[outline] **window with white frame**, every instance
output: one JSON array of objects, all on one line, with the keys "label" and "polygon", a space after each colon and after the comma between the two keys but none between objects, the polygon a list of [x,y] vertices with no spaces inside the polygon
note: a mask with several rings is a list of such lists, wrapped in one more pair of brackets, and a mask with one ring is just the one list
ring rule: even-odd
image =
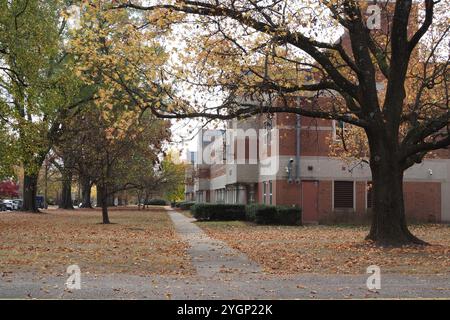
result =
[{"label": "window with white frame", "polygon": [[269,181],[269,204],[272,205],[272,181]]},{"label": "window with white frame", "polygon": [[347,130],[347,126],[345,123],[345,122],[338,120],[333,120],[332,124],[333,128],[333,139],[337,141],[342,141],[342,139],[344,136]]},{"label": "window with white frame", "polygon": [[264,129],[266,130],[265,135],[265,143],[266,145],[270,145],[271,144],[272,136],[272,131],[273,127],[272,118],[268,118],[264,123]]},{"label": "window with white frame", "polygon": [[266,204],[266,197],[267,189],[266,182],[263,182],[263,203]]}]

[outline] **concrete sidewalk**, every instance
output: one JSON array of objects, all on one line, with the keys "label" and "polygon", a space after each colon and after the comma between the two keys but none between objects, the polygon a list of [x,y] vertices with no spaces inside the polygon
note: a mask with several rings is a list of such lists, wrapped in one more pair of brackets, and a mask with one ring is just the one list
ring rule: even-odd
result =
[{"label": "concrete sidewalk", "polygon": [[261,272],[260,266],[248,259],[244,254],[229,247],[228,245],[221,241],[213,239],[206,235],[202,229],[193,223],[196,219],[191,219],[178,212],[166,208],[174,224],[176,230],[182,238],[189,246],[188,253],[191,257],[193,265],[196,269],[198,276],[208,278],[215,277],[219,277],[224,274],[253,274]]}]

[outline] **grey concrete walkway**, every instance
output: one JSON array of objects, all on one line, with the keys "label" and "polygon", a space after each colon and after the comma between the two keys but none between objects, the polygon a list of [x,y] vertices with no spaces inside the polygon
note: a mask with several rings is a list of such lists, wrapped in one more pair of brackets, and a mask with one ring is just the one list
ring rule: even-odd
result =
[{"label": "grey concrete walkway", "polygon": [[220,276],[226,274],[253,274],[261,272],[261,268],[256,263],[251,261],[242,253],[231,248],[221,241],[210,238],[203,230],[193,223],[194,219],[189,218],[178,212],[166,208],[174,224],[176,230],[185,242],[189,244],[188,254],[191,256],[193,264],[197,271],[197,274],[202,277],[209,277]]}]

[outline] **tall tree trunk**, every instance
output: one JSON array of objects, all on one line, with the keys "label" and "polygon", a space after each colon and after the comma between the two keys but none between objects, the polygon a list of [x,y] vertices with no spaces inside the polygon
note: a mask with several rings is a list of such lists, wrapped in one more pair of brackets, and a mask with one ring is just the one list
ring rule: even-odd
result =
[{"label": "tall tree trunk", "polygon": [[149,195],[150,194],[146,193],[144,198],[143,209],[149,208],[148,207]]},{"label": "tall tree trunk", "polygon": [[404,170],[397,160],[395,152],[385,147],[381,148],[375,148],[370,152],[372,153],[370,164],[372,175],[372,199],[373,215],[371,228],[367,239],[375,241],[377,245],[386,246],[400,246],[410,244],[426,244],[425,242],[417,238],[408,230],[405,215],[403,191],[403,176]]},{"label": "tall tree trunk", "polygon": [[82,176],[80,177],[81,181],[81,192],[82,196],[81,207],[84,208],[92,208],[91,199],[91,185],[90,178],[88,177]]},{"label": "tall tree trunk", "polygon": [[110,222],[108,212],[108,196],[107,189],[106,185],[104,185],[99,189],[101,189],[101,193],[102,199],[101,198],[102,204],[102,216],[103,224],[110,224]]},{"label": "tall tree trunk", "polygon": [[62,191],[61,200],[59,206],[60,209],[74,209],[73,204],[71,190],[72,192],[72,174],[71,172],[66,170],[62,170]]},{"label": "tall tree trunk", "polygon": [[103,224],[110,224],[110,222],[108,212],[108,207],[106,203],[106,200],[102,206],[102,218]]},{"label": "tall tree trunk", "polygon": [[143,192],[139,191],[137,193],[138,206],[138,210],[142,209],[141,208],[142,194],[142,193]]},{"label": "tall tree trunk", "polygon": [[23,182],[23,200],[22,209],[20,210],[24,211],[39,212],[36,201],[38,175],[34,173],[30,174],[25,172]]},{"label": "tall tree trunk", "polygon": [[96,195],[97,199],[97,203],[96,206],[99,207],[103,207],[103,192],[102,187],[98,184],[96,185],[97,197]]}]

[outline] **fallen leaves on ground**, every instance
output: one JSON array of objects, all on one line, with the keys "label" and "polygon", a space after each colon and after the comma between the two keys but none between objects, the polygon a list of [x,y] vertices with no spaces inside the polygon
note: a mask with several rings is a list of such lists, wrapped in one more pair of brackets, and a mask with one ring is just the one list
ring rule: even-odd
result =
[{"label": "fallen leaves on ground", "polygon": [[357,274],[366,273],[366,268],[371,265],[378,265],[383,273],[431,274],[450,273],[450,227],[446,225],[416,225],[410,227],[411,231],[420,238],[432,244],[431,246],[408,246],[400,248],[381,248],[363,239],[368,234],[368,227],[319,226],[288,227],[284,226],[259,226],[254,224],[234,221],[235,222],[205,222],[197,223],[212,237],[224,241],[234,248],[243,252],[251,259],[262,265],[266,272],[276,274],[315,273],[328,274]]},{"label": "fallen leaves on ground", "polygon": [[44,214],[36,214],[16,212],[0,214],[0,271],[5,272],[34,271],[41,273],[65,274],[67,266],[74,264],[78,264],[82,272],[88,272],[96,274],[109,273],[124,273],[141,275],[156,274],[192,274],[193,270],[186,252],[187,246],[177,235],[168,215],[163,209],[138,211],[129,209],[110,210],[110,219],[113,224],[108,225],[98,224],[101,220],[101,210],[92,210],[82,209],[73,211],[65,210],[49,210]]}]

